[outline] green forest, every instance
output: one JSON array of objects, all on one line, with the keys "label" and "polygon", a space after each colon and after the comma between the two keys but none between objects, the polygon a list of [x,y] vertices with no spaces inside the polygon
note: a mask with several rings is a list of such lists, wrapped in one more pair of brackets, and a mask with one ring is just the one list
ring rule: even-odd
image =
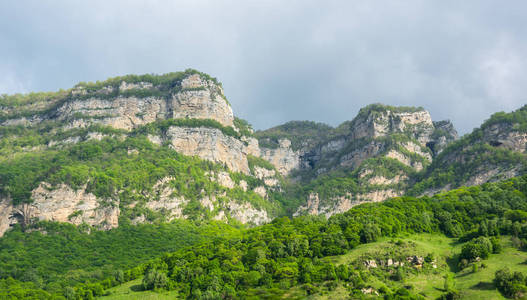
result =
[{"label": "green forest", "polygon": [[[84,228],[52,223],[34,224],[41,230],[23,234],[20,227],[10,231],[0,241],[2,297],[9,299],[88,299],[111,294],[111,288],[132,280],[141,279],[140,290],[170,291],[178,298],[202,299],[281,298],[296,287],[304,297],[322,292],[329,293],[343,286],[348,295],[360,297],[364,288],[370,287],[369,282],[382,278],[384,285],[375,292],[386,299],[420,299],[424,297],[415,287],[401,285],[400,281],[416,272],[432,272],[432,265],[440,263],[433,252],[424,255],[419,270],[410,265],[394,267],[387,270],[369,269],[355,261],[339,264],[335,258],[353,254],[354,249],[389,238],[403,249],[406,242],[397,240],[409,234],[428,234],[451,239],[461,249],[448,258],[451,270],[477,272],[491,256],[502,251],[502,241],[506,237],[514,241],[517,251],[523,251],[527,244],[527,176],[500,182],[453,190],[431,197],[399,197],[380,203],[363,204],[328,219],[312,216],[293,218],[278,218],[269,224],[253,228],[237,227],[216,223],[195,223],[184,221],[163,225],[124,226],[105,232],[84,233]],[[492,281],[504,296],[511,297],[527,292],[523,274],[504,269],[496,273]],[[441,298],[448,299],[459,297],[461,292],[448,284],[451,279],[446,278]]]}]

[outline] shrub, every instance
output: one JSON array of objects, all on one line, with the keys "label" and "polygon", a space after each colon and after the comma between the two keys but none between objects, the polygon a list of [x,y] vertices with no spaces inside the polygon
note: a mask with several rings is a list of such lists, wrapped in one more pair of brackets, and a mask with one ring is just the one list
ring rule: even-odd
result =
[{"label": "shrub", "polygon": [[478,238],[466,244],[462,247],[461,258],[468,259],[466,260],[472,261],[479,257],[482,259],[486,259],[492,253],[493,249],[491,241],[486,237],[478,237]]}]

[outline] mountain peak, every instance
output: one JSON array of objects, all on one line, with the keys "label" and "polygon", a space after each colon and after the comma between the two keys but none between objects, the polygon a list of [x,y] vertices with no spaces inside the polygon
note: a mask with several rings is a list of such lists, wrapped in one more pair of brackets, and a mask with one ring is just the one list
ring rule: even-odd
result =
[{"label": "mountain peak", "polygon": [[[0,117],[0,125],[34,125],[49,120],[59,121],[65,123],[67,128],[84,128],[95,124],[121,129],[130,130],[138,126],[161,120],[173,118],[212,119],[224,126],[234,127],[234,117],[231,107],[226,99],[221,85],[215,78],[195,70],[189,69],[183,72],[169,73],[161,75],[128,75],[90,83],[81,82],[68,91],[53,93],[6,96],[0,99],[0,104],[7,107]],[[16,108],[9,110],[10,106]]]}]

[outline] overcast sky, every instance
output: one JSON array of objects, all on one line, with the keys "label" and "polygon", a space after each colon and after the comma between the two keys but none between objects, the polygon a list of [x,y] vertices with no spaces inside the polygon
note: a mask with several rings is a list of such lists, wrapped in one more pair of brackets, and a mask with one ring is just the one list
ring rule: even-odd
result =
[{"label": "overcast sky", "polygon": [[396,105],[422,106],[430,111],[434,120],[450,119],[461,133],[469,132],[496,111],[511,111],[527,103],[527,1],[458,1],[372,1],[294,1],[290,0],[268,1],[197,1],[140,1],[6,0],[0,2],[0,93],[64,90],[81,81],[94,81],[125,74],[163,73],[183,70],[190,67],[210,74],[221,81],[235,114],[250,121],[258,129],[266,128],[292,120],[312,120],[336,125],[353,118],[361,107],[374,102]]}]

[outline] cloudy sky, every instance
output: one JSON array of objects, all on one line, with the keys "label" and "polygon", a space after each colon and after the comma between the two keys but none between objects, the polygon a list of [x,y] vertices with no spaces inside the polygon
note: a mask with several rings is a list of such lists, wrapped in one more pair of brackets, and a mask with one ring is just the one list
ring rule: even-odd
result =
[{"label": "cloudy sky", "polygon": [[429,110],[435,120],[451,119],[460,132],[467,133],[496,111],[511,111],[527,103],[527,1],[458,1],[360,1],[260,0],[222,1],[218,0],[160,1],[107,0],[101,1],[18,0],[0,2],[0,93],[51,91],[70,87],[80,81],[94,81],[125,74],[162,73],[183,70],[190,67],[209,73],[221,80],[236,115],[248,120],[259,130],[291,120],[314,120],[334,125],[353,118],[362,106],[375,102],[396,105],[422,106]]}]

